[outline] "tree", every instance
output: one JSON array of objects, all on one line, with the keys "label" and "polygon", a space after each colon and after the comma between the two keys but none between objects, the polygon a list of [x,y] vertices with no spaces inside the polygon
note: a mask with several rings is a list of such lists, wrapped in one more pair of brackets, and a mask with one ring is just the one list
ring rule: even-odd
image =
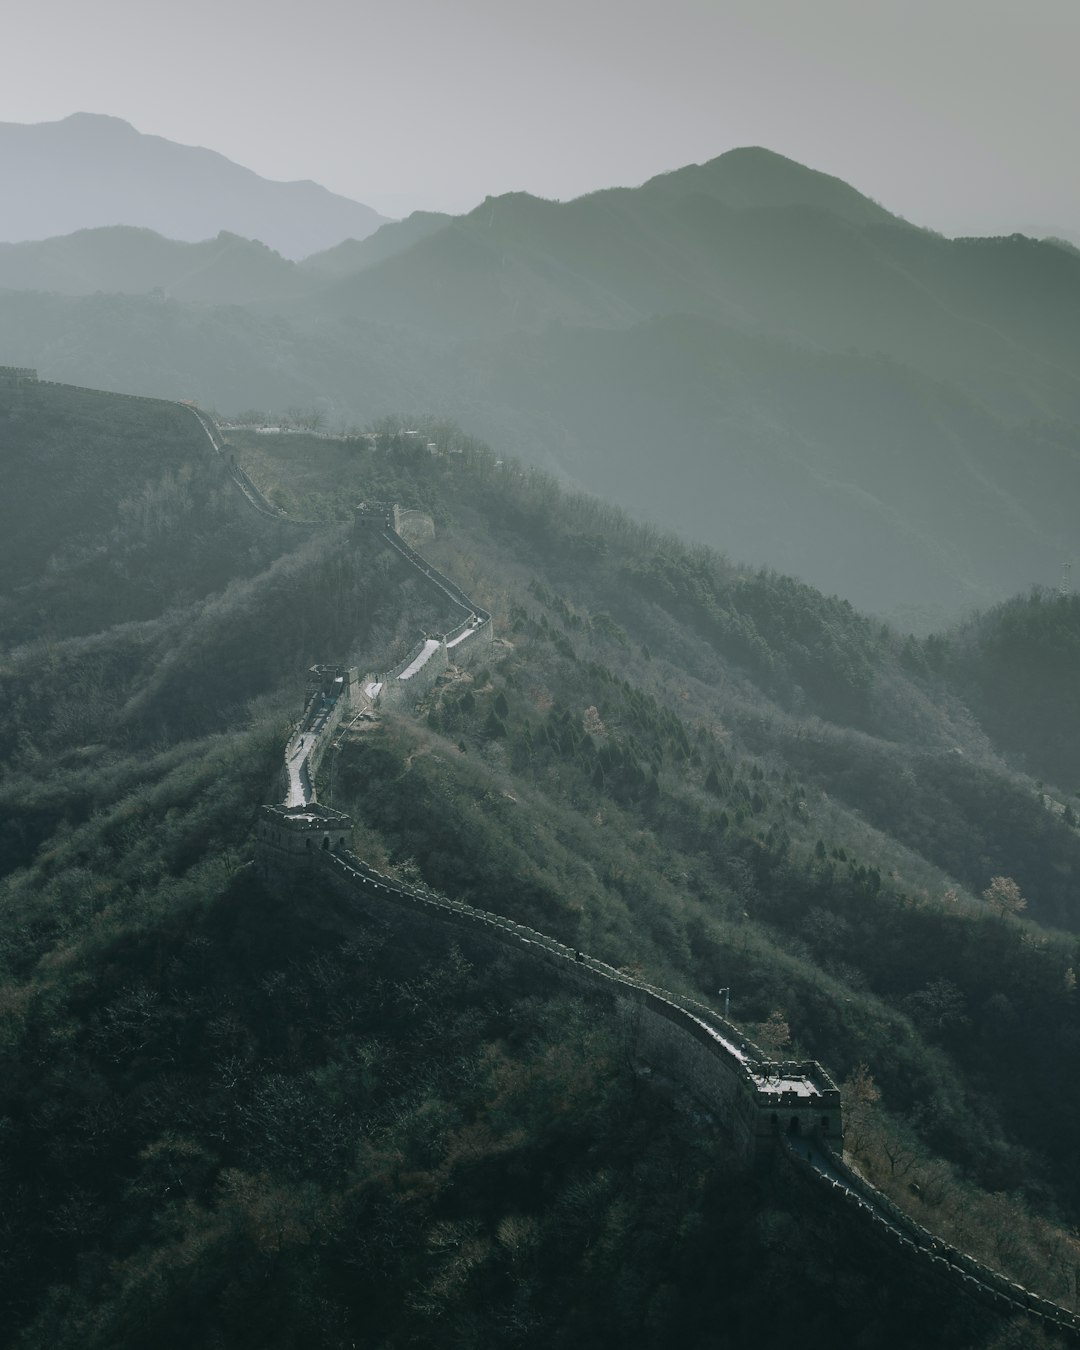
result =
[{"label": "tree", "polygon": [[1027,902],[1022,896],[1018,884],[1011,878],[1003,876],[992,877],[989,887],[982,894],[983,900],[996,909],[1001,917],[1018,917],[1027,906]]},{"label": "tree", "polygon": [[848,1149],[853,1153],[861,1153],[867,1145],[868,1136],[873,1123],[873,1109],[880,1098],[880,1093],[866,1063],[862,1062],[853,1069],[841,1086],[844,1107],[845,1131]]},{"label": "tree", "polygon": [[762,1048],[769,1054],[777,1054],[791,1043],[791,1034],[790,1027],[782,1011],[778,1009],[772,1012],[766,1020],[758,1026],[757,1039]]}]

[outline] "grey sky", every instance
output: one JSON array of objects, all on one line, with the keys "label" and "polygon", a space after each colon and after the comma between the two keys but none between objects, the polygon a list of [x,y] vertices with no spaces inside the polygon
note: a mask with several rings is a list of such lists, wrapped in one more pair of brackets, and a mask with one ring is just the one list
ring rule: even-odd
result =
[{"label": "grey sky", "polygon": [[669,0],[184,0],[38,0],[18,6],[7,0],[0,70],[0,121],[51,121],[78,110],[121,115],[143,131],[215,149],[271,178],[310,178],[394,216],[418,207],[459,211],[511,188],[562,198],[712,157],[736,145],[760,144],[843,178],[913,221],[951,232],[1034,224],[1080,231],[1080,175],[1076,170],[1080,104],[1080,0]]}]

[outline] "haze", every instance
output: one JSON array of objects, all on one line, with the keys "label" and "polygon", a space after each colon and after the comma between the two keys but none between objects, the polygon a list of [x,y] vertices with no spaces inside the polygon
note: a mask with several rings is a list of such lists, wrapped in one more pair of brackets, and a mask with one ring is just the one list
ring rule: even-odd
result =
[{"label": "haze", "polygon": [[319,0],[301,6],[282,0],[192,0],[182,11],[156,0],[103,0],[91,7],[68,0],[44,0],[6,15],[9,63],[0,100],[0,121],[52,121],[78,110],[112,113],[147,131],[189,144],[206,144],[272,179],[310,178],[394,216],[419,207],[458,212],[488,195],[519,188],[562,199],[613,183],[630,183],[738,145],[760,144],[846,179],[913,221],[952,233],[1030,229],[1080,233],[1080,183],[1072,169],[1080,90],[1069,67],[1080,35],[1080,11],[1072,0],[1035,0],[1022,9],[993,0],[921,0],[869,5],[859,0],[685,1],[645,7],[605,0],[499,3],[495,0],[401,0],[392,6]]}]

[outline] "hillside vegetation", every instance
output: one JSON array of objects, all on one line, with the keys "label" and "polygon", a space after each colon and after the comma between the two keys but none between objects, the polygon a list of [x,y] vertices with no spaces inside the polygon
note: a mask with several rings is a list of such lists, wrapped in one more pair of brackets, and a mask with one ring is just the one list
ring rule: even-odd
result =
[{"label": "hillside vegetation", "polygon": [[[730,987],[732,1016],[771,1049],[821,1058],[846,1085],[849,1144],[858,1163],[936,1232],[1070,1307],[1075,1303],[1080,1178],[1073,1145],[1074,1087],[1058,1070],[1076,1057],[1080,838],[1060,787],[1031,781],[994,716],[995,624],[925,643],[903,640],[835,598],[654,531],[440,425],[408,437],[387,423],[374,441],[235,436],[231,449],[274,501],[324,527],[287,527],[249,511],[192,416],[176,407],[45,387],[0,399],[24,472],[14,481],[45,571],[66,566],[80,597],[78,616],[33,634],[35,589],[8,582],[3,600],[14,620],[0,658],[0,1010],[6,1202],[1,1237],[4,1341],[21,1346],[460,1344],[477,1346],[782,1344],[797,1320],[808,1344],[982,1346],[1042,1343],[891,1265],[816,1197],[735,1169],[722,1126],[632,1073],[603,1006],[569,1000],[535,973],[432,936],[409,944],[317,888],[269,895],[246,869],[256,806],[272,794],[287,729],[316,659],[382,667],[442,620],[438,606],[391,551],[347,533],[355,500],[396,500],[434,515],[439,535],[424,550],[495,615],[497,642],[471,675],[451,672],[416,711],[348,735],[326,765],[323,792],[357,820],[357,850],[374,864],[527,923],[708,1002]],[[1054,599],[1017,602],[1050,635],[1069,626]],[[160,590],[152,606],[112,579],[155,568]],[[88,521],[71,565],[65,552],[83,499]],[[218,540],[199,573],[200,537]],[[150,516],[120,505],[150,495]]]}]

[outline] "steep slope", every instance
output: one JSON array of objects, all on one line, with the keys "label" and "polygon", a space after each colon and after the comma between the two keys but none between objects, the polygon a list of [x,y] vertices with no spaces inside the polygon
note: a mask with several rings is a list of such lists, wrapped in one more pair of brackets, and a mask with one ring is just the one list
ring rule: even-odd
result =
[{"label": "steep slope", "polygon": [[0,178],[5,184],[4,206],[0,214],[0,238],[9,241],[46,238],[88,228],[120,224],[147,227],[170,238],[196,241],[217,235],[222,230],[260,241],[288,257],[300,258],[349,238],[364,238],[386,220],[370,208],[332,193],[312,182],[279,183],[266,180],[211,150],[181,145],[160,137],[143,134],[119,118],[79,112],[55,123],[0,124]]}]

